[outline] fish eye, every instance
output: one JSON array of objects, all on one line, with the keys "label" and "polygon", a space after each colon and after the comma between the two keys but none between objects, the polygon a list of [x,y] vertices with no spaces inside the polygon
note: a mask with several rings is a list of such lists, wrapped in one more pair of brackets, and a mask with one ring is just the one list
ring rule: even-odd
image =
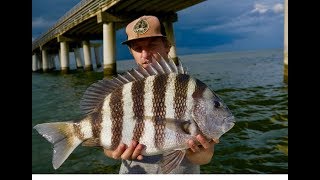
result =
[{"label": "fish eye", "polygon": [[214,107],[218,108],[222,105],[221,104],[220,102],[215,100],[214,103]]}]

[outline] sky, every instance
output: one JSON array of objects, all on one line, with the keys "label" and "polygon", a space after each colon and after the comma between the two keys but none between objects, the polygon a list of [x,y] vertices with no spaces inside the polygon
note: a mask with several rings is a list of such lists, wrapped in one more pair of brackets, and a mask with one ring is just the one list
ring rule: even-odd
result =
[{"label": "sky", "polygon": [[[284,43],[284,0],[207,0],[186,9],[177,12],[178,16],[178,21],[173,24],[177,51],[177,55],[196,54],[205,53],[236,51],[244,51],[268,49],[283,49]],[[56,23],[56,21],[81,0],[32,0],[32,41],[38,37]],[[124,28],[116,32],[116,59],[133,59],[129,53],[127,47],[120,43],[126,39]]]}]

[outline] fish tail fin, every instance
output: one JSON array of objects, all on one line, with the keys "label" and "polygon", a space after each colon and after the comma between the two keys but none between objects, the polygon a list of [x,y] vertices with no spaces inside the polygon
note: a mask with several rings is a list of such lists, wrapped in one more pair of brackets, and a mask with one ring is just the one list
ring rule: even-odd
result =
[{"label": "fish tail fin", "polygon": [[54,145],[53,148],[53,157],[52,161],[54,169],[58,169],[73,151],[83,140],[77,137],[77,136],[74,132],[74,123],[69,121],[70,122],[61,122],[47,123],[39,124],[33,127],[35,128],[39,134],[40,134],[47,140]]}]

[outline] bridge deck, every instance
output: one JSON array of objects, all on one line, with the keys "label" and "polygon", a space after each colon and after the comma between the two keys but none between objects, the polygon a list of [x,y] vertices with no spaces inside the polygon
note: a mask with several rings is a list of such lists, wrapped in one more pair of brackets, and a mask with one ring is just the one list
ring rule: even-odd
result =
[{"label": "bridge deck", "polygon": [[[50,47],[51,50],[57,51],[59,48],[58,37],[61,36],[73,39],[74,40],[78,39],[97,40],[102,40],[103,32],[102,23],[97,22],[100,19],[107,19],[110,21],[115,22],[115,26],[116,30],[123,28],[128,23],[134,19],[142,15],[157,15],[160,19],[169,17],[176,18],[176,12],[199,3],[205,0],[131,0],[83,0],[75,6],[57,21],[57,23],[35,40],[32,45],[32,51],[39,51],[41,46]],[[70,44],[71,47],[77,45],[76,41]]]}]

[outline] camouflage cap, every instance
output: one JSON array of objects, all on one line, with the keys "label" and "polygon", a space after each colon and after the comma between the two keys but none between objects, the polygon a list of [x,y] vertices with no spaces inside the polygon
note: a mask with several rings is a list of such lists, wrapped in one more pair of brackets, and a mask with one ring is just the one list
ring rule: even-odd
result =
[{"label": "camouflage cap", "polygon": [[123,42],[122,43],[122,44],[126,44],[131,41],[134,40],[143,38],[154,37],[166,37],[165,34],[164,30],[159,20],[156,16],[142,16],[128,24],[126,28],[127,40]]}]

